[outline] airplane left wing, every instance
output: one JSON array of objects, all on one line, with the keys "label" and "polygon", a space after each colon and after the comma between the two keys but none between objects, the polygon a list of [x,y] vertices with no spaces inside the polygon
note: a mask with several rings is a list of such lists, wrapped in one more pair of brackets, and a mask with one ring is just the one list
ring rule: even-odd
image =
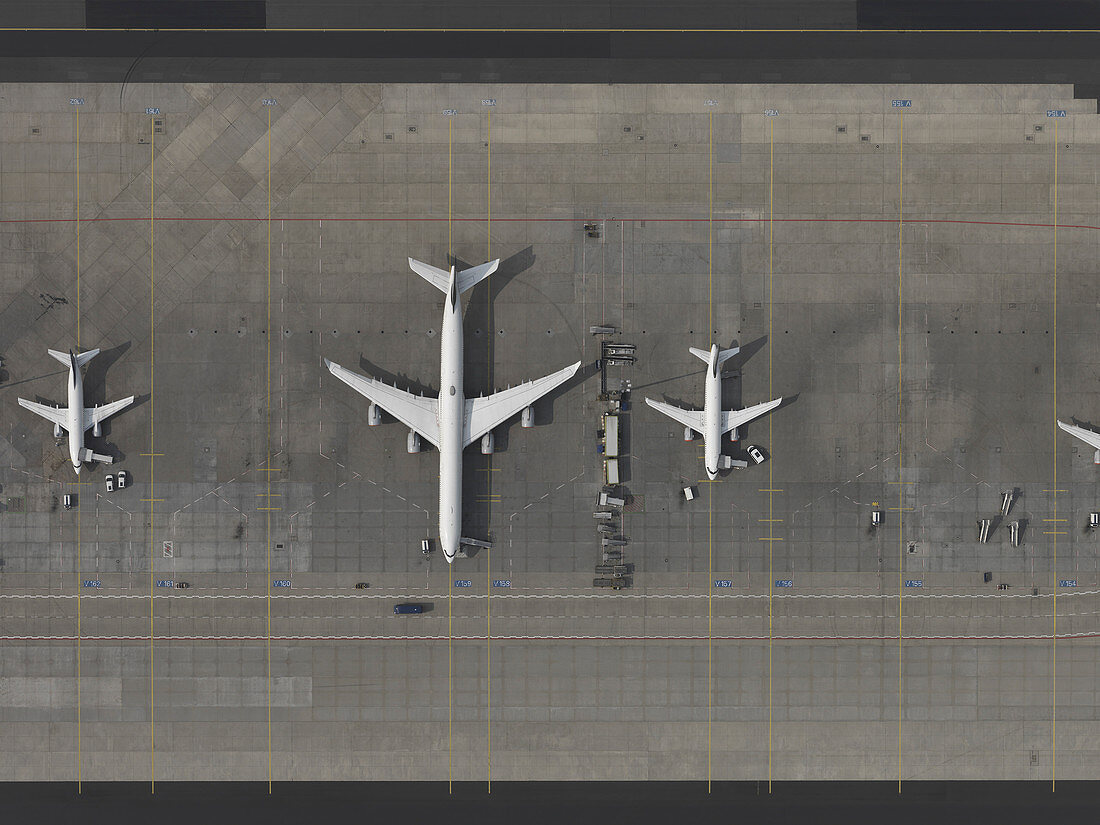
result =
[{"label": "airplane left wing", "polygon": [[60,427],[65,428],[67,423],[65,418],[66,408],[56,408],[29,401],[25,399],[19,398],[18,404],[28,410],[50,421]]},{"label": "airplane left wing", "polygon": [[85,431],[132,404],[134,400],[134,395],[115,402],[101,406],[90,408],[85,408],[83,415],[83,424]]},{"label": "airplane left wing", "polygon": [[362,376],[325,359],[326,366],[333,375],[369,400],[377,404],[438,448],[440,439],[438,417],[438,403],[436,399],[417,396],[377,380]]},{"label": "airplane left wing", "polygon": [[740,410],[722,412],[722,430],[723,434],[751,421],[780,405],[784,399],[780,398]]},{"label": "airplane left wing", "polygon": [[582,362],[579,361],[572,365],[549,375],[485,397],[466,399],[465,420],[463,430],[463,447],[469,445],[509,418],[533,403],[575,375]]},{"label": "airplane left wing", "polygon": [[1066,424],[1059,420],[1057,422],[1058,427],[1085,442],[1095,449],[1100,450],[1100,433],[1077,426]]},{"label": "airplane left wing", "polygon": [[656,401],[647,397],[645,400],[648,405],[683,425],[699,433],[703,433],[704,425],[704,413],[700,410],[690,410],[675,406],[664,402]]}]

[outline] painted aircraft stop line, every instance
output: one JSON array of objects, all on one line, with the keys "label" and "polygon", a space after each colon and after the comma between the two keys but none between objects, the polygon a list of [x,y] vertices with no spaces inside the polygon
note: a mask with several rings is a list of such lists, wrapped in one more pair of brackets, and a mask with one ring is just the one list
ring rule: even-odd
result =
[{"label": "painted aircraft stop line", "polygon": [[446,295],[441,334],[440,397],[436,398],[415,395],[377,380],[354,373],[327,359],[324,363],[332,374],[369,400],[368,426],[381,424],[381,409],[385,410],[410,428],[407,443],[408,453],[419,453],[423,437],[439,449],[439,536],[441,548],[448,563],[453,562],[461,547],[462,479],[462,450],[480,437],[484,454],[493,452],[493,429],[522,410],[521,427],[534,427],[533,403],[574,376],[581,361],[545,377],[485,396],[466,399],[463,393],[463,341],[461,295],[494,272],[499,264],[499,259],[458,272],[452,266],[449,272],[409,258],[411,269]]},{"label": "painted aircraft stop line", "polygon": [[68,408],[53,407],[18,398],[19,405],[54,423],[54,438],[60,438],[63,432],[67,432],[70,458],[75,472],[80,474],[82,462],[95,460],[105,463],[113,463],[113,457],[95,453],[84,447],[84,432],[91,428],[95,437],[100,437],[102,421],[132,404],[134,395],[106,405],[85,408],[81,368],[101,351],[97,348],[77,355],[72,352],[65,353],[48,349],[49,355],[69,367],[68,390]]},{"label": "painted aircraft stop line", "polygon": [[1095,431],[1083,428],[1079,426],[1064,423],[1060,420],[1057,420],[1058,427],[1083,441],[1088,444],[1095,450],[1094,457],[1094,463],[1100,464],[1100,432]]},{"label": "painted aircraft stop line", "polygon": [[701,433],[704,440],[704,462],[709,480],[715,480],[718,475],[722,435],[757,418],[778,406],[783,397],[740,410],[728,411],[721,410],[721,364],[739,352],[739,347],[721,351],[715,343],[709,351],[691,347],[690,352],[708,365],[703,410],[699,411],[685,409],[648,398],[644,399],[648,405],[685,426],[685,440],[691,440],[695,433]]}]

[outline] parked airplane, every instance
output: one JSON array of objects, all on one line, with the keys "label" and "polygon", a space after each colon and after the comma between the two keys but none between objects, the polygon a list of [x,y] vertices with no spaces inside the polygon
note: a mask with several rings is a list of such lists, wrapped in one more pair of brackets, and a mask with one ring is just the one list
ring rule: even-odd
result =
[{"label": "parked airplane", "polygon": [[533,403],[572,377],[580,367],[580,361],[553,374],[486,396],[466,400],[463,393],[463,335],[460,296],[497,269],[499,259],[456,273],[454,266],[448,272],[409,258],[409,265],[414,271],[446,295],[441,334],[441,378],[439,399],[419,396],[350,371],[325,358],[325,364],[332,374],[371,401],[368,413],[368,426],[381,424],[381,408],[385,410],[409,427],[407,452],[420,452],[422,437],[439,449],[439,528],[441,548],[448,563],[453,562],[461,546],[462,478],[462,450],[480,437],[482,454],[492,453],[494,445],[492,429],[522,410],[521,427],[534,427]]},{"label": "parked airplane", "polygon": [[702,433],[704,440],[705,464],[708,477],[712,480],[717,478],[722,435],[753,420],[778,406],[783,397],[737,411],[722,411],[721,406],[721,364],[739,352],[739,347],[721,351],[715,343],[709,351],[691,347],[690,352],[708,364],[708,369],[705,386],[704,408],[700,411],[688,410],[648,398],[644,399],[648,405],[685,426],[685,440],[691,440],[695,433]]},{"label": "parked airplane", "polygon": [[54,423],[54,438],[60,438],[63,431],[67,432],[70,458],[75,472],[79,475],[82,462],[95,460],[106,463],[113,463],[113,457],[106,455],[97,454],[84,447],[84,434],[87,429],[93,429],[93,435],[98,438],[101,434],[101,422],[133,403],[134,395],[100,407],[85,408],[81,368],[100,352],[98,348],[77,355],[71,352],[67,353],[52,350],[48,350],[49,355],[69,367],[68,394],[68,408],[52,407],[18,398],[19,405]]},{"label": "parked airplane", "polygon": [[1074,425],[1066,424],[1059,420],[1057,422],[1058,427],[1083,441],[1091,446],[1095,450],[1094,457],[1094,463],[1100,464],[1100,432],[1090,430]]}]

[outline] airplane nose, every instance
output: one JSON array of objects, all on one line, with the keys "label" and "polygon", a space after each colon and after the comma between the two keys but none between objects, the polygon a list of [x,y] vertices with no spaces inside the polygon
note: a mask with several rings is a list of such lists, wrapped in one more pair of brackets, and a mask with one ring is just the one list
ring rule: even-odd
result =
[{"label": "airplane nose", "polygon": [[718,477],[718,473],[717,469],[713,470],[708,466],[706,469],[709,480],[716,480]]},{"label": "airplane nose", "polygon": [[81,465],[78,463],[74,463],[74,470],[77,475],[79,475],[81,470]]}]

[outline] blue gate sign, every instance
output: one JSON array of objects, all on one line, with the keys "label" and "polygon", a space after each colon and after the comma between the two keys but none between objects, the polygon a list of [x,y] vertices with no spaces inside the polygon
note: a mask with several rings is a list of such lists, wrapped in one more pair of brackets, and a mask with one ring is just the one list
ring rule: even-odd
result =
[{"label": "blue gate sign", "polygon": [[1063,118],[1067,117],[1067,110],[1046,110],[1046,117],[1052,117]]},{"label": "blue gate sign", "polygon": [[454,586],[456,587],[465,588],[472,587],[473,583],[471,580],[454,580]]},{"label": "blue gate sign", "polygon": [[775,580],[775,587],[793,587],[794,585],[793,580]]},{"label": "blue gate sign", "polygon": [[100,580],[83,580],[83,587],[88,588],[98,588],[102,586]]},{"label": "blue gate sign", "polygon": [[1077,579],[1063,579],[1059,581],[1059,587],[1077,587]]},{"label": "blue gate sign", "polygon": [[892,107],[899,108],[908,108],[912,106],[912,99],[896,99],[891,102]]},{"label": "blue gate sign", "polygon": [[511,580],[493,580],[493,587],[506,588],[511,588]]},{"label": "blue gate sign", "polygon": [[291,580],[272,580],[272,586],[277,587],[291,587],[292,583]]},{"label": "blue gate sign", "polygon": [[157,580],[156,585],[158,587],[166,587],[171,588],[175,585],[173,580]]},{"label": "blue gate sign", "polygon": [[905,580],[905,587],[910,588],[908,587],[923,588],[923,580],[920,579],[916,580]]},{"label": "blue gate sign", "polygon": [[714,580],[714,588],[727,588],[732,587],[733,583],[731,580]]}]

